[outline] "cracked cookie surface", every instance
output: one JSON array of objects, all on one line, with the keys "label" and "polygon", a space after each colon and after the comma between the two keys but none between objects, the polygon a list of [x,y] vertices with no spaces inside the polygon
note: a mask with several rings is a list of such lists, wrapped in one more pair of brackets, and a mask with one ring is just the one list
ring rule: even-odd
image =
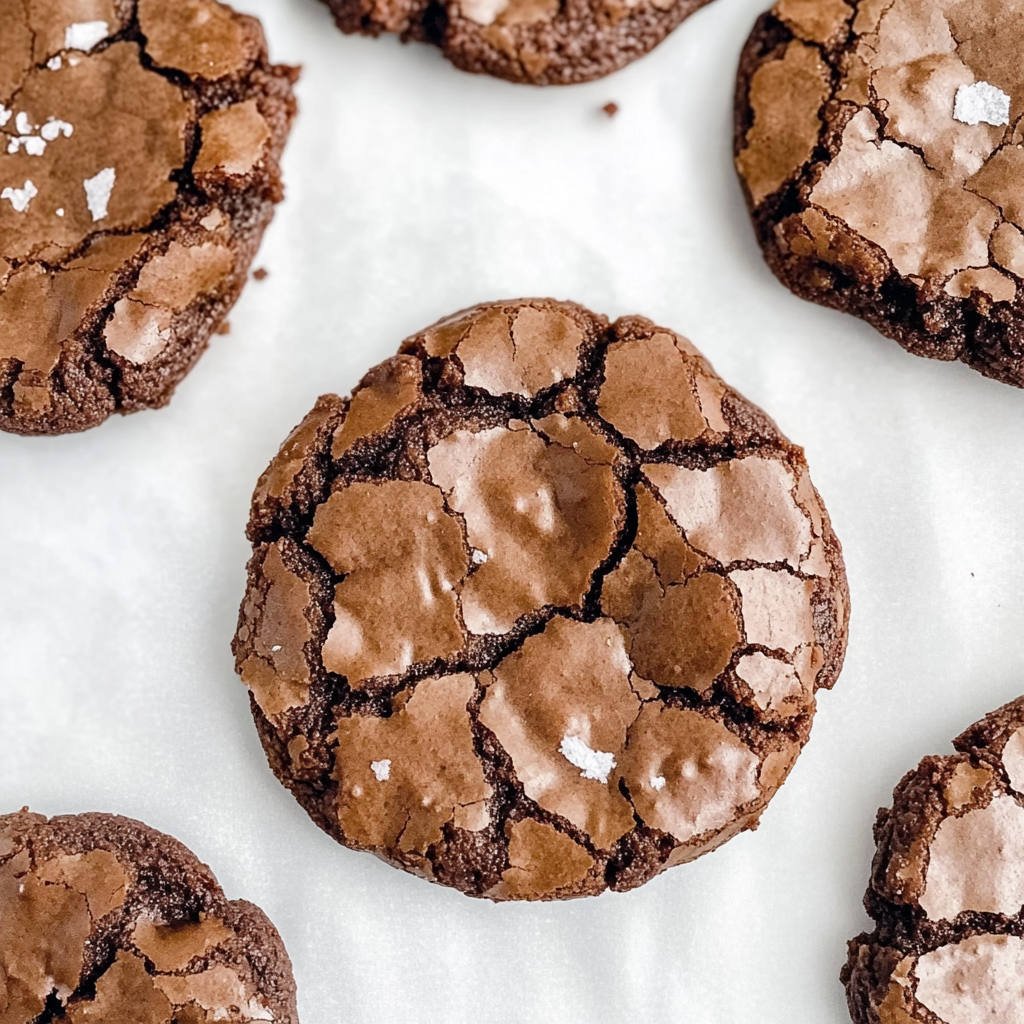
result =
[{"label": "cracked cookie surface", "polygon": [[277,931],[259,908],[242,900],[228,901],[210,870],[177,841],[131,819],[103,814],[85,814],[47,818],[25,811],[0,816],[0,1023],[5,1024],[45,1024],[66,1021],[70,1024],[204,1024],[211,1021],[297,1023],[291,964]]},{"label": "cracked cookie surface", "polygon": [[260,23],[212,0],[68,0],[0,0],[0,429],[27,434],[63,433],[92,427],[113,414],[163,406],[199,356],[239,294],[263,232],[282,193],[278,163],[294,112],[294,69],[270,65]]},{"label": "cracked cookie surface", "polygon": [[954,741],[955,755],[926,757],[894,789],[892,809],[880,809],[874,831],[877,848],[864,905],[876,923],[875,932],[852,939],[843,976],[852,1018],[859,1024],[974,1024],[981,1021],[1020,1024],[1024,1021],[1024,762],[1024,698],[1019,698],[978,722]]},{"label": "cracked cookie surface", "polygon": [[781,0],[758,22],[743,51],[737,88],[734,151],[757,235],[771,269],[797,296],[858,315],[917,355],[964,362],[988,376],[1024,387],[1024,67],[1020,60],[1024,1],[1012,0]]},{"label": "cracked cookie surface", "polygon": [[342,32],[377,36],[384,32],[399,33],[404,41],[415,40],[437,45],[449,61],[464,71],[489,74],[507,80],[538,85],[573,84],[603,77],[646,54],[689,16],[710,0],[431,0],[325,0]]},{"label": "cracked cookie surface", "polygon": [[521,300],[483,305],[445,320],[405,341],[398,355],[370,371],[348,399],[325,395],[285,443],[256,486],[248,532],[255,548],[233,650],[271,766],[318,824],[341,842],[468,894],[496,899],[564,898],[638,886],[663,869],[707,852],[756,822],[808,737],[818,687],[832,687],[844,656],[848,610],[841,552],[802,457],[764,414],[727,387],[688,341],[637,316],[610,322],[570,302]]}]

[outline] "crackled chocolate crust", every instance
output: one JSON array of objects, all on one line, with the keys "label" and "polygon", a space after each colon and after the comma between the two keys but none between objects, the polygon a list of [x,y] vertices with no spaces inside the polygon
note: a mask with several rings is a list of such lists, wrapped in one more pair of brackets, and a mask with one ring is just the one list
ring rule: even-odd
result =
[{"label": "crackled chocolate crust", "polygon": [[297,1023],[295,990],[290,961],[276,929],[259,908],[243,900],[228,901],[210,870],[179,842],[129,818],[95,813],[47,818],[26,810],[0,816],[0,1016],[4,1024],[46,1024],[50,1022],[121,1024],[204,1024],[209,1021]]},{"label": "crackled chocolate crust", "polygon": [[797,448],[756,408],[726,386],[688,341],[637,316],[610,322],[576,305],[545,299],[486,304],[456,315],[405,341],[399,355],[371,370],[348,399],[325,395],[284,445],[256,487],[248,532],[255,548],[233,650],[271,766],[318,824],[338,840],[473,896],[507,899],[564,898],[638,886],[666,867],[693,859],[755,824],[809,736],[817,688],[833,686],[844,655],[848,610],[840,548]]},{"label": "crackled chocolate crust", "polygon": [[0,0],[0,411],[0,428],[22,434],[60,434],[95,426],[112,414],[164,406],[239,295],[262,235],[282,194],[279,161],[295,109],[292,87],[297,70],[270,64],[260,23],[212,0],[68,0]]},{"label": "crackled chocolate crust", "polygon": [[1024,970],[1024,698],[1019,698],[976,723],[954,741],[955,755],[926,757],[894,789],[892,809],[880,809],[874,831],[877,848],[864,904],[876,924],[876,929],[849,942],[849,958],[841,974],[853,1020],[860,1024],[972,1024],[981,1020],[1012,1024],[1024,1021],[1021,979]]},{"label": "crackled chocolate crust", "polygon": [[384,32],[398,32],[404,41],[414,40],[437,45],[449,61],[464,71],[488,74],[511,81],[540,85],[574,84],[603,77],[648,53],[686,18],[710,0],[457,0],[403,0],[325,0],[342,32],[377,36]]},{"label": "crackled chocolate crust", "polygon": [[1024,385],[1024,68],[1020,63],[1022,0],[885,0],[780,0],[756,25],[741,55],[735,106],[734,155],[758,239],[774,275],[800,297],[859,316],[916,355],[965,362],[983,374],[1016,386]]}]

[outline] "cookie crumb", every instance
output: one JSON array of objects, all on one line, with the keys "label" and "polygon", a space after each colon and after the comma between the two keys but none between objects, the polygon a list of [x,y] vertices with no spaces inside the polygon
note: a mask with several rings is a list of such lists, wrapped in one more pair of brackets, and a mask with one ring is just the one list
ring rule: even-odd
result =
[{"label": "cookie crumb", "polygon": [[270,274],[265,268],[261,267],[253,271],[252,277],[259,282],[263,280]]},{"label": "cookie crumb", "polygon": [[231,331],[231,325],[229,320],[224,320],[218,327],[215,333],[218,335],[228,335]]},{"label": "cookie crumb", "polygon": [[613,102],[608,102],[600,109],[610,118],[614,117],[619,111],[619,107],[617,103]]}]

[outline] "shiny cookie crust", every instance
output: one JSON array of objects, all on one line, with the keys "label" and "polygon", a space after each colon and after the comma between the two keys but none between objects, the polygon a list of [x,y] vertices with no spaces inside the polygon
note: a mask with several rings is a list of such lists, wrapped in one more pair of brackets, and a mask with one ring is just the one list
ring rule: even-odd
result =
[{"label": "shiny cookie crust", "polygon": [[479,306],[443,321],[404,342],[400,354],[370,371],[348,399],[325,395],[283,446],[256,487],[248,532],[255,548],[233,649],[271,766],[318,824],[341,842],[468,894],[496,899],[564,898],[635,887],[665,868],[705,853],[756,822],[808,737],[818,688],[833,685],[845,650],[848,601],[840,549],[797,449],[764,414],[727,387],[688,341],[637,316],[610,322],[570,302],[521,300]]},{"label": "shiny cookie crust", "polygon": [[213,1020],[242,1024],[258,1021],[298,1024],[290,960],[275,928],[259,908],[243,900],[228,901],[210,870],[179,842],[129,818],[93,813],[46,818],[26,810],[0,816],[0,979],[0,1016],[6,1024],[103,1021],[107,1024],[197,1024]]},{"label": "shiny cookie crust", "polygon": [[58,5],[46,0],[3,0],[0,51],[0,429],[23,434],[58,434],[94,427],[112,414],[163,406],[204,350],[209,339],[239,295],[261,237],[282,194],[279,161],[295,109],[292,86],[297,70],[270,64],[260,23],[212,0],[76,0]]},{"label": "shiny cookie crust", "polygon": [[842,976],[852,1017],[856,1024],[965,1024],[982,1019],[1014,1024],[1024,1019],[1020,980],[1024,967],[1024,763],[1024,698],[1018,698],[969,728],[953,742],[956,754],[927,757],[895,787],[892,808],[879,810],[874,832],[877,847],[864,904],[877,928],[852,940]]},{"label": "shiny cookie crust", "polygon": [[1020,65],[1022,0],[982,0],[978,2],[911,0],[781,0],[757,22],[741,56],[735,105],[734,154],[759,243],[775,276],[800,297],[859,316],[916,355],[964,362],[983,374],[1016,386],[1024,386],[1024,212],[1024,71]]}]

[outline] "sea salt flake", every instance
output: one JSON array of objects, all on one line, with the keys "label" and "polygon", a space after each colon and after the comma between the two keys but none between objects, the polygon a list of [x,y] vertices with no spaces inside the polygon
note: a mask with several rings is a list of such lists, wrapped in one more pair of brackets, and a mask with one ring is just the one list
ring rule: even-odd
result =
[{"label": "sea salt flake", "polygon": [[[45,139],[34,136],[22,136],[17,138],[14,142],[21,145],[29,156],[40,156],[44,154],[47,144]],[[14,150],[9,149],[9,153],[17,150],[17,144]]]},{"label": "sea salt flake", "polygon": [[28,135],[33,132],[34,128],[27,115],[23,110],[16,114],[15,123],[17,132],[21,135]]},{"label": "sea salt flake", "polygon": [[0,200],[9,199],[15,212],[25,212],[32,198],[38,195],[38,190],[31,180],[26,180],[22,188],[7,187],[0,191]]},{"label": "sea salt flake", "polygon": [[592,750],[587,743],[577,736],[565,735],[559,747],[559,752],[574,766],[581,769],[581,777],[607,783],[609,774],[616,765],[613,753]]},{"label": "sea salt flake", "polygon": [[66,214],[64,208],[57,208],[55,212],[57,216],[62,217]]},{"label": "sea salt flake", "polygon": [[974,126],[983,121],[994,126],[1009,125],[1010,97],[999,89],[989,83],[983,81],[970,85],[959,86],[955,96],[953,116],[957,121]]},{"label": "sea salt flake", "polygon": [[101,220],[107,216],[109,200],[115,183],[116,173],[114,168],[108,167],[100,171],[90,179],[86,179],[83,183],[86,194],[87,205],[94,221]]},{"label": "sea salt flake", "polygon": [[650,784],[654,790],[660,792],[666,786],[666,780],[664,776],[652,776],[650,779]]},{"label": "sea salt flake", "polygon": [[13,111],[6,108],[0,102],[0,127],[4,126],[10,119],[13,115]]},{"label": "sea salt flake", "polygon": [[477,549],[473,549],[472,558],[473,563],[479,565],[488,562],[488,555],[484,552]]},{"label": "sea salt flake", "polygon": [[53,141],[63,134],[66,137],[70,137],[74,130],[73,125],[57,118],[49,117],[44,125],[40,128],[40,134],[44,140],[48,142]]},{"label": "sea salt flake", "polygon": [[54,71],[59,70],[62,66],[62,59],[60,55],[56,55],[48,60],[46,63],[47,68]]},{"label": "sea salt flake", "polygon": [[386,781],[390,778],[391,759],[383,759],[371,762],[370,767],[374,774],[377,781]]},{"label": "sea salt flake", "polygon": [[89,51],[109,34],[108,22],[96,20],[75,23],[67,27],[65,34],[64,48],[85,51]]}]

